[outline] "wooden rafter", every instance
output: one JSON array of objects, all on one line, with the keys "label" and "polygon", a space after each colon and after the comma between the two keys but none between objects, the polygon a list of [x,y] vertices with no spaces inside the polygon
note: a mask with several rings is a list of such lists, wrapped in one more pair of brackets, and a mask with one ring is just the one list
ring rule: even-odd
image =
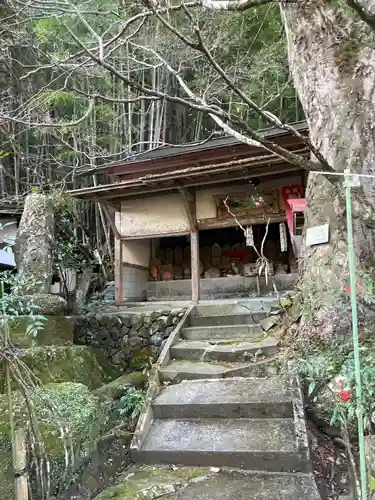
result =
[{"label": "wooden rafter", "polygon": [[195,193],[188,190],[180,187],[178,190],[182,198],[185,210],[189,223],[190,231],[196,231],[196,212],[195,197]]}]

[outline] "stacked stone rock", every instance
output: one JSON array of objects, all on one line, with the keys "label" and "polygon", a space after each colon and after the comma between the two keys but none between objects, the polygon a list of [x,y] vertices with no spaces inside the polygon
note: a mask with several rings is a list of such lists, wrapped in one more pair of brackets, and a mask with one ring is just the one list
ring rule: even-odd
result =
[{"label": "stacked stone rock", "polygon": [[[34,302],[38,307],[38,313],[46,317],[43,329],[34,338],[27,333],[27,327],[30,321],[30,316],[20,316],[9,318],[10,336],[13,345],[22,361],[40,381],[42,386],[36,393],[33,401],[51,468],[52,490],[60,484],[64,471],[65,451],[62,440],[58,438],[60,431],[56,414],[61,415],[75,445],[76,464],[89,474],[87,489],[97,492],[103,488],[107,474],[117,475],[117,466],[123,469],[128,459],[127,452],[130,436],[128,432],[110,433],[112,414],[110,410],[114,400],[118,400],[129,387],[143,387],[148,376],[137,371],[150,357],[155,358],[183,313],[179,311],[163,311],[145,314],[93,314],[76,318],[64,316],[66,302],[59,297],[47,294],[33,295]],[[14,482],[11,447],[9,437],[9,420],[7,395],[0,391],[0,499],[13,497]],[[13,417],[17,427],[27,428],[25,404],[16,384],[13,393]],[[107,463],[107,454],[110,458],[111,471],[107,470],[101,474],[102,482],[98,476],[95,461]],[[55,415],[47,411],[43,402],[47,396],[57,410]],[[91,498],[81,496],[61,495],[61,499],[80,498]],[[135,372],[123,374],[129,366]],[[0,382],[5,383],[0,371]],[[84,345],[73,345],[78,342]]]},{"label": "stacked stone rock", "polygon": [[129,313],[123,312],[113,313],[89,314],[75,318],[75,324],[74,335],[76,344],[87,345],[104,350],[110,362],[116,365],[120,365],[122,369],[127,369],[137,357],[156,359],[160,352],[165,342],[185,312],[178,309],[174,311],[162,310],[142,313]]}]

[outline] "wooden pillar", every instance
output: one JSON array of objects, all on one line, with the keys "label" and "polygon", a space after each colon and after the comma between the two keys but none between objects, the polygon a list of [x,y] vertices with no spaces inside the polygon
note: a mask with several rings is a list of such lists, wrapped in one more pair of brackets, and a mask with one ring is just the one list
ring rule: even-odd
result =
[{"label": "wooden pillar", "polygon": [[[120,234],[118,230],[114,233],[115,241],[115,253],[114,257],[115,261],[114,263],[115,273],[115,304],[120,306],[123,301],[123,278],[122,249],[123,245]],[[116,230],[120,225],[120,219],[121,215],[120,212],[116,212],[116,225],[115,223]]]},{"label": "wooden pillar", "polygon": [[199,234],[197,230],[190,232],[191,252],[191,273],[192,295],[192,300],[194,303],[198,303],[200,299],[200,266],[199,243]]},{"label": "wooden pillar", "polygon": [[191,259],[191,273],[192,295],[192,300],[194,303],[198,303],[200,299],[200,267],[199,244],[199,234],[197,229],[196,214],[196,202],[195,193],[181,187],[179,189],[184,205],[190,229]]}]

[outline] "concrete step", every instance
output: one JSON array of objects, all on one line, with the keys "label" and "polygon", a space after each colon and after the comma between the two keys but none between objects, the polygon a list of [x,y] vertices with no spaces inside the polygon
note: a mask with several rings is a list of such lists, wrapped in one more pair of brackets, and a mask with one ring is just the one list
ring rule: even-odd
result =
[{"label": "concrete step", "polygon": [[215,326],[236,325],[257,324],[263,319],[268,316],[266,311],[262,313],[253,313],[235,314],[231,314],[196,316],[189,316],[189,326]]},{"label": "concrete step", "polygon": [[172,419],[225,418],[293,418],[293,410],[292,399],[289,391],[281,382],[279,378],[242,378],[237,378],[183,381],[179,384],[166,387],[153,403],[154,417],[158,419]]},{"label": "concrete step", "polygon": [[155,420],[137,457],[139,461],[156,464],[165,463],[192,466],[202,466],[231,467],[252,470],[266,470],[270,472],[307,471],[306,457],[299,457],[294,434],[294,424],[293,419],[238,419],[169,420]]},{"label": "concrete step", "polygon": [[148,499],[191,500],[321,500],[315,482],[314,478],[311,474],[291,473],[274,473],[221,470],[217,472],[211,471],[207,468],[198,468],[180,467],[135,465],[130,467],[125,474],[121,475],[117,484],[110,486],[96,496],[94,500],[107,500],[111,499],[124,500]]},{"label": "concrete step", "polygon": [[[262,361],[250,363],[241,363],[207,362],[183,360],[174,360],[168,365],[159,369],[159,377],[162,382],[167,381],[174,383],[178,383],[184,380],[189,380],[211,378],[220,378],[246,376],[251,377],[266,377],[275,373],[272,363],[268,358],[266,361]],[[271,361],[277,358],[275,356]]]},{"label": "concrete step", "polygon": [[273,337],[268,337],[256,342],[250,342],[240,339],[232,341],[217,339],[211,342],[207,341],[181,341],[171,347],[171,355],[173,359],[186,360],[215,361],[224,361],[229,362],[248,361],[250,356],[260,351],[266,356],[275,355],[278,351],[277,342]]},{"label": "concrete step", "polygon": [[242,325],[212,326],[190,327],[182,329],[182,337],[187,340],[191,340],[198,341],[216,339],[237,339],[241,338],[250,339],[259,338],[264,334],[262,327],[257,324],[250,325],[246,324]]},{"label": "concrete step", "polygon": [[321,500],[314,478],[311,474],[294,474],[290,473],[280,474],[233,472],[220,471],[219,473],[209,475],[206,479],[198,481],[191,481],[184,489],[183,487],[178,495],[178,500],[280,500]]},{"label": "concrete step", "polygon": [[278,299],[274,297],[258,297],[260,298],[245,299],[240,299],[236,301],[220,302],[208,304],[199,304],[194,308],[193,315],[198,316],[229,315],[234,314],[241,314],[265,312],[269,312],[272,307],[276,307],[278,304]]}]

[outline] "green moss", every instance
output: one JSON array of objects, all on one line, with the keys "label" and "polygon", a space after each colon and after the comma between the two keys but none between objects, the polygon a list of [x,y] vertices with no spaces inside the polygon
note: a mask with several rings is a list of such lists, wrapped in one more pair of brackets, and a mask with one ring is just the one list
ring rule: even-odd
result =
[{"label": "green moss", "polygon": [[[189,482],[194,479],[207,476],[210,473],[208,469],[190,468],[181,468],[174,470],[170,470],[165,468],[149,467],[144,467],[128,477],[119,485],[109,488],[96,497],[95,500],[108,500],[112,499],[121,500],[150,500],[155,498],[155,491],[158,491],[159,495],[166,499],[173,499],[177,498],[174,493],[168,494],[163,494],[163,487],[169,487],[174,486],[176,491]],[[147,494],[147,488],[154,488],[153,493]]]},{"label": "green moss", "polygon": [[[96,444],[96,440],[106,425],[106,418],[98,399],[83,384],[66,383],[62,384],[51,384],[37,392],[33,397],[33,401],[42,437],[51,466],[52,485],[56,486],[63,477],[65,469],[65,452],[58,421],[63,422],[72,441],[75,453],[76,467],[87,459]],[[0,498],[12,498],[13,492],[12,465],[7,397],[3,394],[0,398],[0,461],[2,465],[0,472]],[[24,401],[19,393],[13,393],[13,412],[16,426],[26,428],[28,418]],[[53,413],[48,408],[47,401],[56,409]]]},{"label": "green moss", "polygon": [[82,383],[92,389],[96,388],[109,381],[111,377],[99,362],[96,355],[91,348],[84,346],[70,346],[68,347],[54,346],[34,347],[23,351],[22,360],[40,380],[42,384],[68,382]]},{"label": "green moss", "polygon": [[259,343],[263,341],[267,338],[271,336],[267,334],[266,335],[262,334],[262,335],[258,337],[240,340],[227,341],[223,341],[216,344],[222,346],[231,346],[236,345],[241,346],[241,344],[254,343]]},{"label": "green moss", "polygon": [[[233,363],[226,362],[208,361],[206,362],[210,364],[210,365],[217,366],[229,369],[233,368]],[[188,363],[199,363],[203,362],[199,359],[193,359],[188,361],[190,362]],[[185,360],[176,360],[176,359],[172,361],[175,363],[184,363],[187,361]]]},{"label": "green moss", "polygon": [[133,370],[142,370],[145,368],[149,368],[151,364],[153,357],[152,353],[149,348],[143,347],[141,348],[133,350],[132,359],[130,364],[130,368]]},{"label": "green moss", "polygon": [[143,372],[133,372],[126,375],[127,379],[127,381],[133,385],[134,387],[141,388],[145,387],[147,385],[149,378],[148,374]]},{"label": "green moss", "polygon": [[37,336],[35,337],[26,333],[27,327],[33,319],[28,316],[18,316],[10,319],[10,335],[12,343],[17,347],[22,348],[26,348],[34,346],[51,345],[69,345],[73,344],[73,323],[70,318],[62,316],[46,316],[47,320],[44,324],[43,329],[39,330]]},{"label": "green moss", "polygon": [[124,393],[127,388],[132,387],[143,388],[147,382],[148,378],[146,374],[139,372],[134,372],[129,374],[125,374],[117,378],[111,382],[100,387],[94,391],[94,394],[102,400],[115,399],[119,399]]},{"label": "green moss", "polygon": [[358,54],[360,49],[360,45],[356,39],[350,39],[346,41],[341,43],[337,47],[335,51],[335,57],[336,63],[340,71],[345,74],[351,74],[358,61]]},{"label": "green moss", "polygon": [[279,301],[279,306],[284,309],[287,308],[291,307],[293,303],[291,298],[289,297],[281,297]]}]

